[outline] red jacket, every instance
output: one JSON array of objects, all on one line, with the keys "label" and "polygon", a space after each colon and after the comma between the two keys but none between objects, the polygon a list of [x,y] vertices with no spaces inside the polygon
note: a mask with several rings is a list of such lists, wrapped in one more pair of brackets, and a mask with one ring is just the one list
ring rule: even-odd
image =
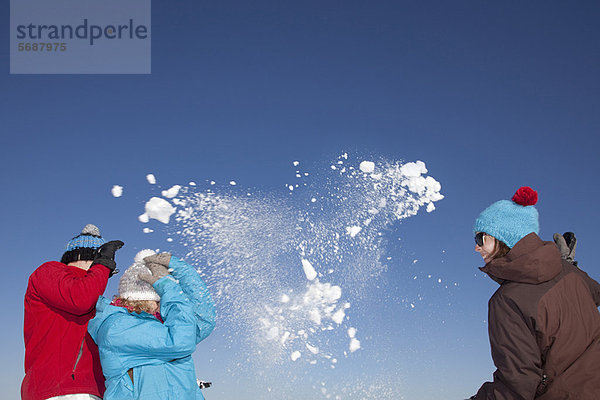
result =
[{"label": "red jacket", "polygon": [[108,268],[100,264],[93,265],[88,271],[56,262],[47,262],[34,271],[30,277],[25,297],[24,329],[25,351],[25,376],[21,389],[22,400],[42,400],[55,396],[79,393],[91,394],[102,397],[105,390],[103,376],[97,347],[87,332],[88,321],[95,315],[95,306],[99,296],[104,292],[110,272]]}]

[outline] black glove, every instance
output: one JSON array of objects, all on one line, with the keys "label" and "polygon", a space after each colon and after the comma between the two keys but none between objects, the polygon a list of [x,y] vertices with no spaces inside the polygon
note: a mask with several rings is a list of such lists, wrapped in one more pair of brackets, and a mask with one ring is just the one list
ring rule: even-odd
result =
[{"label": "black glove", "polygon": [[577,265],[577,261],[574,261],[577,240],[573,232],[566,232],[562,235],[556,233],[552,236],[561,254],[561,257],[572,264]]},{"label": "black glove", "polygon": [[100,264],[105,266],[111,270],[111,276],[119,272],[116,269],[116,264],[114,260],[116,251],[124,246],[124,242],[118,240],[114,240],[108,242],[104,244],[97,250],[97,254],[92,263],[92,265],[96,264]]}]

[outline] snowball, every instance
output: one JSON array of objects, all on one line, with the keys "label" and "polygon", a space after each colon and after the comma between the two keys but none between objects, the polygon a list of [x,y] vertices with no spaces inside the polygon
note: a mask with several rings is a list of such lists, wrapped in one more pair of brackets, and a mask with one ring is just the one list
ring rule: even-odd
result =
[{"label": "snowball", "polygon": [[316,325],[320,325],[321,323],[321,315],[318,309],[314,308],[316,309],[312,309],[309,313],[309,316],[310,320],[314,322]]},{"label": "snowball", "polygon": [[291,356],[291,360],[294,361],[296,361],[299,357],[300,359],[301,353],[299,351],[296,351],[292,352]]},{"label": "snowball", "polygon": [[349,349],[351,353],[352,353],[360,349],[361,348],[360,343],[360,341],[355,338],[352,338],[350,341]]},{"label": "snowball", "polygon": [[161,192],[162,196],[168,198],[173,198],[177,196],[181,187],[180,185],[174,185],[174,186],[167,190]]},{"label": "snowball", "polygon": [[359,226],[354,226],[350,227],[346,227],[346,233],[350,235],[352,237],[354,237],[363,229]]},{"label": "snowball", "polygon": [[298,161],[294,161],[293,164],[294,166],[298,166],[299,164],[299,162]]},{"label": "snowball", "polygon": [[164,199],[156,197],[153,197],[146,203],[145,208],[147,218],[152,218],[157,220],[165,224],[169,224],[170,217],[176,210],[169,202]]},{"label": "snowball", "polygon": [[311,198],[311,202],[314,203],[318,200],[315,198]]},{"label": "snowball", "polygon": [[266,335],[266,339],[269,340],[271,340],[277,338],[279,335],[279,330],[277,327],[273,327],[269,329]]},{"label": "snowball", "polygon": [[433,211],[435,210],[435,206],[433,202],[430,202],[427,206],[426,210],[428,213]]},{"label": "snowball", "polygon": [[237,182],[232,180],[232,181],[229,182],[229,184],[233,186],[237,185]]},{"label": "snowball", "polygon": [[192,186],[196,186],[197,185],[196,182],[192,181],[188,183],[190,184],[188,185]]},{"label": "snowball", "polygon": [[143,231],[145,233],[152,233],[153,231],[152,229],[148,228],[144,228]]},{"label": "snowball", "polygon": [[344,318],[345,318],[345,310],[343,309],[339,309],[339,310],[335,312],[331,318],[332,320],[338,324],[338,325],[342,323]]},{"label": "snowball", "polygon": [[123,187],[118,185],[114,185],[111,190],[112,195],[117,198],[122,196],[123,191]]},{"label": "snowball", "polygon": [[306,348],[313,354],[318,354],[319,352],[319,351],[318,347],[312,346],[310,344],[306,343]]},{"label": "snowball", "polygon": [[340,299],[341,297],[342,292],[340,287],[335,285],[325,284],[324,286],[323,292],[325,299],[329,301],[330,302],[334,302]]},{"label": "snowball", "polygon": [[303,268],[303,269],[307,279],[310,281],[314,280],[317,276],[317,274],[314,268],[310,262],[307,260],[303,259],[301,260]]},{"label": "snowball", "polygon": [[156,184],[156,179],[154,175],[152,174],[148,174],[147,173],[146,178],[148,182],[148,183],[152,184]]},{"label": "snowball", "polygon": [[365,173],[371,173],[374,171],[375,167],[375,166],[374,162],[368,161],[362,161],[359,166],[360,170]]},{"label": "snowball", "polygon": [[410,178],[411,177],[418,177],[427,172],[425,164],[421,161],[417,161],[416,163],[410,162],[405,164],[400,168],[400,172],[405,176]]}]

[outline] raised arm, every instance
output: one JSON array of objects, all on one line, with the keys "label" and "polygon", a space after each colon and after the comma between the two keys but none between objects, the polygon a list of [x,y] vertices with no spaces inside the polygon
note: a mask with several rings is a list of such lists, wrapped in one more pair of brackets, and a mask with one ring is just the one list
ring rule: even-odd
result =
[{"label": "raised arm", "polygon": [[[562,259],[568,262],[572,265],[578,267],[578,263],[574,261],[577,244],[577,240],[575,234],[572,232],[565,232],[563,235],[556,233],[552,236],[561,254]],[[593,299],[597,307],[600,307],[600,284],[595,280],[590,277],[582,270],[578,268],[573,268],[574,271],[579,274],[589,288]]]},{"label": "raised arm", "polygon": [[125,366],[129,368],[150,363],[157,360],[166,362],[191,355],[195,349],[196,322],[192,306],[183,294],[180,286],[171,277],[165,276],[152,285],[161,297],[161,314],[165,323],[160,322],[150,315],[133,318],[129,315],[121,313],[116,313],[102,320],[93,319],[89,324],[88,328],[93,338],[106,352],[105,356],[115,353],[124,359]]},{"label": "raised arm", "polygon": [[75,315],[83,315],[89,313],[94,307],[98,298],[104,291],[111,271],[105,266],[101,264],[93,264],[83,277],[72,267],[65,267],[64,264],[57,262],[49,262],[44,264],[33,273],[30,279],[30,284],[39,297],[41,298],[48,304],[59,309]]},{"label": "raised arm", "polygon": [[196,317],[197,327],[196,340],[199,342],[208,337],[214,328],[215,324],[215,305],[205,283],[195,269],[184,261],[167,253],[163,253],[147,257],[144,259],[146,263],[157,263],[168,267],[171,274],[178,282],[186,296],[193,305],[194,313]]}]

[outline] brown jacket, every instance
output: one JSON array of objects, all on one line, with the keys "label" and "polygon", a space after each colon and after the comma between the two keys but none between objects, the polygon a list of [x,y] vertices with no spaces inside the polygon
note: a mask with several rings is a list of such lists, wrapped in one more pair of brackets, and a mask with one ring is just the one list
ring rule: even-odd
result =
[{"label": "brown jacket", "polygon": [[600,304],[600,285],[577,267],[562,259],[554,242],[544,242],[533,232],[519,241],[506,256],[489,262],[482,270],[501,285],[489,301],[489,334],[493,360],[496,368],[493,382],[486,382],[478,391],[476,399],[502,400],[525,399],[554,400],[600,400],[600,314],[597,308]]}]

